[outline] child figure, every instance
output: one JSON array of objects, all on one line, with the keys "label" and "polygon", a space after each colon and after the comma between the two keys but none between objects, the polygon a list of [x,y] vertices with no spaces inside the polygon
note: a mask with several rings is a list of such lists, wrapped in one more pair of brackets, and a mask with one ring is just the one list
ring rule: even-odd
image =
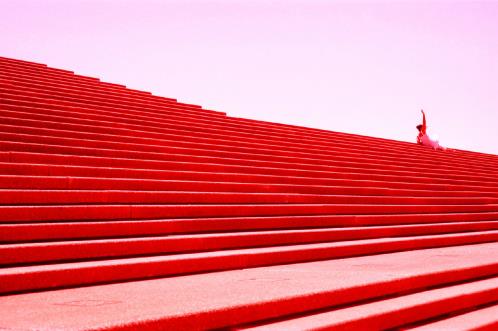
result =
[{"label": "child figure", "polygon": [[435,150],[446,150],[446,148],[440,145],[438,140],[433,140],[428,136],[427,132],[427,128],[425,114],[423,110],[422,109],[423,119],[423,124],[417,125],[417,129],[419,130],[419,133],[417,137],[417,143],[421,145],[432,147]]}]

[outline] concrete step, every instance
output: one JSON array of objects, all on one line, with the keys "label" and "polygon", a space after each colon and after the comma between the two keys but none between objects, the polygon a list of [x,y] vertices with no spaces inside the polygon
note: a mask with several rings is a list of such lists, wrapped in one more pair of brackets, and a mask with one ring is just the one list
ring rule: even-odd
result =
[{"label": "concrete step", "polygon": [[135,90],[131,90],[122,86],[98,81],[87,81],[79,79],[79,77],[64,77],[56,76],[49,77],[45,75],[34,75],[30,73],[19,73],[10,71],[0,70],[0,86],[11,91],[6,93],[24,93],[28,95],[32,93],[43,93],[49,91],[55,94],[47,99],[57,99],[56,96],[61,94],[60,92],[67,92],[67,97],[76,92],[81,92],[83,100],[86,93],[87,94],[121,98],[125,98],[133,103],[139,102],[143,102],[144,106],[178,106],[199,113],[210,114],[214,116],[222,115],[222,112],[203,109],[201,106],[179,102],[175,99],[155,96],[150,93]]},{"label": "concrete step", "polygon": [[495,257],[498,252],[498,245],[494,243],[410,251],[333,260],[237,270],[86,287],[80,288],[5,296],[0,301],[0,311],[5,312],[2,318],[2,327],[16,329],[40,329],[107,330],[140,328],[146,330],[158,329],[171,330],[211,329],[228,327],[327,308],[403,293],[421,291],[427,288],[493,276],[498,266]]},{"label": "concrete step", "polygon": [[[69,166],[54,164],[37,164],[0,162],[0,170],[4,175],[17,176],[60,176],[109,178],[121,178],[151,180],[187,181],[221,183],[251,183],[292,185],[297,189],[296,193],[334,192],[333,187],[356,187],[365,189],[374,188],[388,189],[442,191],[446,192],[457,191],[467,191],[478,192],[494,197],[498,194],[494,187],[475,185],[468,185],[440,183],[415,183],[408,181],[404,177],[403,182],[373,180],[321,178],[290,176],[286,175],[284,170],[282,174],[258,174],[238,172],[229,172],[237,169],[214,164],[200,164],[188,162],[183,162],[179,161],[160,164],[174,169],[152,169],[118,168],[110,166]],[[19,147],[36,147],[48,154],[50,147],[39,144],[23,145]],[[125,159],[114,158],[114,163],[118,164],[120,160]],[[204,165],[203,172],[195,170]],[[218,191],[215,186],[207,191]],[[180,186],[173,190],[186,190]],[[57,152],[62,152],[62,148],[57,148]],[[87,149],[88,153],[92,153],[92,149]],[[5,146],[1,141],[0,146]],[[183,166],[183,171],[178,167]],[[267,188],[262,192],[268,192]],[[448,196],[445,192],[442,196]],[[303,189],[299,189],[300,184]]]},{"label": "concrete step", "polygon": [[434,330],[447,331],[465,331],[469,330],[478,331],[492,331],[498,329],[498,305],[494,303],[494,305],[477,309],[473,311],[431,322],[415,327],[405,327],[404,330],[419,331],[430,331]]},{"label": "concrete step", "polygon": [[[129,126],[123,126],[122,124],[115,122],[109,122],[107,125],[113,125],[114,127],[107,126],[105,128],[99,128],[100,125],[106,125],[106,123],[107,122],[100,122],[98,124],[90,125],[96,122],[83,119],[77,119],[73,118],[63,123],[47,122],[46,120],[51,118],[47,118],[47,115],[43,115],[30,113],[9,111],[4,110],[2,111],[5,124],[18,124],[23,122],[26,123],[26,117],[32,117],[31,121],[31,125],[40,126],[42,122],[44,127],[50,126],[54,128],[65,129],[70,128],[75,126],[74,122],[87,123],[87,126],[83,126],[86,131],[108,133],[119,132],[120,134],[127,133],[130,135]],[[135,132],[134,135],[138,135],[146,137],[158,137],[162,138],[166,135],[170,134],[172,138],[177,137],[174,135],[186,135],[190,136],[195,135],[205,135],[205,132],[189,132],[178,130],[159,128],[155,128],[153,129],[161,133],[161,135],[157,135],[144,127],[134,125],[132,126],[140,131]],[[341,152],[335,147],[330,147],[328,153],[330,153],[332,149],[336,154],[341,153],[344,155],[339,158],[346,162],[356,161],[352,158],[355,154],[357,159],[358,155],[350,151],[346,152]],[[215,134],[209,133],[208,135],[209,139],[216,137],[224,139],[224,142],[231,138],[239,140],[238,144],[246,144],[245,142],[241,142],[239,137],[235,136]],[[378,165],[382,164],[377,160],[375,161],[366,159],[368,160],[363,160],[366,164],[362,167],[373,167],[372,161]],[[421,168],[425,171],[432,170],[425,165],[421,165]],[[198,138],[191,137],[186,139],[194,140],[198,140]],[[270,146],[267,145],[261,145],[266,149]],[[54,118],[54,120],[59,121],[59,117]],[[79,131],[83,127],[79,124]],[[250,141],[255,141],[251,137]],[[254,147],[252,143],[248,145]],[[144,130],[148,130],[148,132],[142,131]],[[379,156],[378,152],[375,156]],[[420,159],[420,155],[416,157]],[[410,161],[413,162],[413,157]],[[190,131],[193,128],[189,128]],[[334,162],[338,162],[335,159]],[[464,169],[460,169],[461,172]],[[451,160],[455,161],[454,158]],[[11,117],[6,117],[7,115]],[[456,167],[453,171],[457,169]]]},{"label": "concrete step", "polygon": [[153,191],[96,190],[18,190],[0,189],[0,205],[19,205],[84,204],[286,204],[359,204],[432,205],[476,205],[493,204],[498,205],[498,197],[493,198],[487,197],[428,197],[380,196],[338,195],[297,194],[287,193],[259,193],[225,192]]},{"label": "concrete step", "polygon": [[178,106],[196,113],[217,116],[225,116],[223,112],[204,109],[201,106],[179,102],[175,99],[156,96],[149,93],[126,88],[117,84],[106,83],[100,81],[94,82],[82,81],[79,79],[60,77],[47,78],[46,76],[41,76],[36,81],[32,74],[17,73],[13,74],[6,74],[6,72],[0,72],[0,84],[7,88],[18,86],[22,88],[34,88],[44,90],[60,91],[70,88],[77,91],[99,93],[113,97],[123,97],[133,99],[137,101],[140,100],[145,104],[164,106]]},{"label": "concrete step", "polygon": [[440,229],[449,229],[448,232],[483,231],[493,229],[498,218],[498,212],[488,213],[405,214],[401,215],[338,215],[292,216],[248,217],[233,217],[213,218],[141,220],[103,221],[75,221],[71,222],[63,221],[48,223],[39,222],[23,223],[0,223],[0,242],[5,243],[99,238],[144,236],[205,233],[225,233],[231,231],[237,232],[263,230],[319,229],[330,228],[337,228],[338,233],[356,233],[356,227],[368,226],[373,233],[383,233],[384,226],[389,226],[399,233],[410,233],[422,230],[437,234]]},{"label": "concrete step", "polygon": [[[3,67],[1,73],[4,80],[22,82],[29,84],[32,83],[42,82],[49,86],[57,86],[62,87],[71,85],[75,88],[89,89],[92,88],[111,93],[125,93],[129,95],[134,95],[138,97],[146,97],[151,95],[150,93],[141,91],[128,89],[125,85],[112,83],[104,82],[97,78],[93,78],[79,75],[69,72],[65,72],[61,73],[57,71],[58,69],[49,68],[28,70],[23,68],[15,68],[9,65],[7,66],[0,64]],[[167,98],[163,98],[167,101],[172,101],[175,99]]]},{"label": "concrete step", "polygon": [[[498,276],[486,279],[450,286],[420,292],[348,307],[335,309],[323,312],[311,313],[304,316],[253,326],[237,327],[233,330],[259,331],[296,330],[382,330],[391,329],[426,319],[438,317],[459,309],[467,309],[495,301],[498,296]],[[495,320],[498,324],[498,315],[495,315]],[[442,330],[436,327],[429,330]]]},{"label": "concrete step", "polygon": [[[43,84],[45,90],[32,89],[31,85],[23,86],[18,86],[13,82],[0,79],[0,92],[4,98],[3,104],[12,106],[10,109],[16,109],[15,107],[25,106],[30,105],[26,101],[31,99],[34,103],[30,106],[35,106],[44,107],[48,109],[60,109],[65,106],[70,105],[74,108],[78,107],[82,111],[101,114],[117,112],[127,116],[144,117],[151,119],[156,117],[166,119],[169,117],[186,117],[190,116],[194,119],[207,121],[219,118],[223,120],[224,116],[221,112],[207,111],[203,111],[173,102],[161,103],[152,103],[147,100],[141,100],[133,96],[104,93],[96,95],[92,92],[80,91],[74,91],[67,89],[72,93],[67,93],[55,88],[51,89],[47,89]],[[89,89],[89,91],[94,91],[94,89]]]},{"label": "concrete step", "polygon": [[[415,150],[421,150],[415,146],[403,142],[399,142],[391,140],[360,136],[337,132],[332,132],[324,130],[306,128],[292,125],[287,125],[268,122],[245,119],[237,118],[233,118],[239,123],[248,123],[278,127],[281,129],[298,130],[309,133],[318,134],[326,136],[332,134],[341,136],[341,138],[361,140],[362,141],[373,141],[375,146],[381,142],[388,142],[391,146],[396,145],[413,148],[415,147]],[[55,71],[58,72],[64,72],[66,75],[73,76],[80,80],[89,79],[96,80],[91,78],[80,76],[74,76],[72,72],[64,70],[49,68],[45,65],[37,64],[36,67],[33,63],[28,65],[24,63],[20,66],[26,69],[35,67],[39,71],[42,67],[44,73]],[[469,154],[469,152],[456,150],[454,151],[466,156],[471,155],[474,157],[482,157],[497,160],[497,156],[480,153],[473,153]],[[139,94],[149,94],[151,93],[128,89],[124,89],[123,85],[105,83],[100,82],[101,86],[109,85],[114,86],[119,86],[121,89],[130,93]],[[8,66],[17,67],[20,63],[15,60],[11,62],[8,58],[7,62]],[[36,82],[32,78],[27,81]],[[7,70],[13,70],[9,67],[5,67]],[[0,65],[3,65],[1,61]],[[155,96],[153,97],[160,98]]]},{"label": "concrete step", "polygon": [[[44,67],[23,66],[13,65],[11,62],[7,64],[0,61],[1,72],[9,78],[29,83],[36,83],[43,82],[49,86],[54,85],[63,87],[70,85],[76,88],[83,88],[91,86],[96,90],[106,91],[125,94],[142,98],[149,98],[161,102],[175,102],[176,99],[169,98],[152,95],[151,93],[128,88],[124,85],[106,82],[104,82],[97,78],[83,76],[72,73],[74,72],[44,66]],[[202,108],[197,105],[189,105],[193,108]]]},{"label": "concrete step", "polygon": [[[0,62],[2,68],[2,72],[8,80],[26,83],[38,83],[43,82],[45,86],[54,86],[63,88],[70,86],[75,89],[88,89],[92,86],[95,91],[102,91],[123,94],[157,102],[177,102],[176,99],[153,95],[149,92],[146,92],[129,88],[124,85],[100,81],[100,79],[78,75],[68,71],[61,73],[61,70],[48,67],[41,69],[26,68],[14,67],[10,64],[6,66]],[[195,109],[201,109],[202,107],[198,105],[180,103],[183,105]]]},{"label": "concrete step", "polygon": [[194,205],[185,204],[181,205],[162,205],[158,204],[150,205],[143,204],[139,205],[128,204],[116,205],[82,205],[44,205],[0,206],[1,222],[34,222],[57,221],[92,220],[154,219],[171,218],[191,218],[279,216],[334,215],[387,214],[440,213],[471,213],[494,212],[498,210],[498,205],[395,205],[349,204],[263,204],[259,205],[251,204],[232,204],[226,205],[216,204]]},{"label": "concrete step", "polygon": [[[0,175],[0,184],[4,189],[8,189],[79,190],[118,190],[151,191],[224,192],[259,193],[283,193],[306,194],[381,196],[430,197],[449,197],[494,198],[498,197],[498,193],[489,191],[449,190],[446,186],[438,190],[434,187],[424,190],[363,186],[338,186],[306,185],[267,183],[257,183],[221,181],[200,181],[134,178],[114,177],[93,177],[65,176],[67,172],[62,173],[62,176],[57,176],[52,172],[43,169],[42,165],[29,165],[23,164],[19,167],[3,167],[0,162],[0,167],[4,173],[10,172],[21,173],[29,173],[33,175]],[[99,174],[109,176],[108,172]],[[55,169],[47,165],[50,171]],[[124,173],[123,175],[130,175],[133,173]]]},{"label": "concrete step", "polygon": [[463,325],[490,329],[494,324],[487,309],[498,301],[498,156],[456,150],[437,152],[409,143],[254,120],[242,119],[139,91],[38,64],[0,57],[0,317],[0,329],[153,330],[275,328],[321,329],[347,326],[351,329],[434,327],[461,318]]},{"label": "concrete step", "polygon": [[[185,148],[190,148],[200,150],[208,150],[216,152],[246,153],[250,153],[257,157],[279,156],[303,158],[304,159],[327,160],[327,166],[331,171],[345,173],[357,173],[362,172],[362,168],[353,167],[339,164],[335,161],[331,159],[332,154],[324,154],[310,153],[301,151],[285,150],[273,148],[251,147],[245,147],[225,141],[212,141],[208,142],[198,141],[185,141],[185,136],[162,137],[162,139],[144,138],[133,136],[106,134],[91,132],[74,131],[25,126],[30,124],[40,125],[40,123],[30,123],[24,120],[24,125],[12,125],[0,124],[0,130],[5,133],[29,135],[34,136],[41,136],[69,138],[83,140],[88,140],[109,141],[117,143],[125,143],[138,144],[141,146],[165,146]],[[428,169],[422,168],[400,170],[368,169],[369,174],[383,174],[400,175],[414,177],[426,177],[434,179],[442,179],[442,172],[437,173],[434,169]],[[469,172],[459,173],[444,171],[444,179],[497,182],[498,177]],[[36,155],[29,155],[31,161],[37,163]],[[14,162],[18,162],[11,154],[9,161]],[[78,128],[83,130],[83,127]],[[440,171],[444,169],[437,169]]]},{"label": "concrete step", "polygon": [[[106,116],[107,120],[105,120],[99,116],[92,119],[92,115],[74,112],[44,110],[42,114],[34,108],[29,111],[24,111],[29,109],[25,108],[23,111],[1,110],[0,113],[3,117],[7,117],[15,120],[24,119],[29,119],[37,121],[59,121],[96,126],[102,125],[109,126],[113,128],[131,128],[143,131],[148,131],[152,130],[158,132],[184,134],[192,135],[192,134],[210,137],[218,137],[226,139],[249,140],[253,141],[257,135],[250,133],[244,133],[240,131],[226,130],[213,126],[194,126],[185,122],[176,121],[176,123],[169,120],[168,124],[161,124],[149,121],[146,126],[143,121],[135,120],[128,123],[122,118],[116,118],[116,116]],[[380,164],[408,166],[419,163],[425,170],[441,167],[441,161],[446,160],[444,165],[448,170],[455,171],[461,171],[463,168],[458,165],[465,165],[468,172],[486,172],[497,176],[496,163],[482,162],[471,162],[462,160],[455,156],[451,156],[450,152],[444,154],[442,160],[435,160],[433,154],[430,160],[418,160],[418,158],[406,158],[399,155],[386,156],[379,153],[372,155],[363,155],[350,150],[342,152],[336,150],[337,160],[360,163],[360,160],[368,164],[375,163]],[[269,141],[259,139],[258,142]],[[289,145],[294,144],[289,139]],[[302,142],[301,140],[295,142]]]},{"label": "concrete step", "polygon": [[[245,128],[250,128],[254,129],[257,128],[260,130],[276,129],[278,127],[262,126],[262,124],[252,123],[248,122],[240,123],[240,121],[233,121],[229,118],[219,117],[211,117],[205,117],[204,122],[205,124],[216,123],[224,125],[236,126],[240,129]],[[161,114],[157,114],[157,110],[151,110],[151,112],[147,112],[142,103],[134,112],[133,108],[123,108],[126,104],[120,104],[118,109],[115,110],[121,115],[127,117],[132,116],[140,116],[146,119],[152,120],[161,116]],[[85,108],[86,113],[90,112],[94,114],[111,115],[116,112],[110,111],[106,111],[106,107],[101,110],[96,110],[89,108]],[[290,133],[294,131],[279,129],[280,133],[286,132]],[[45,108],[52,108],[54,105],[45,103]],[[457,153],[459,158],[467,159],[466,155],[462,155]],[[46,92],[49,96],[53,97],[54,93],[52,92]],[[109,104],[113,107],[116,107],[116,102]],[[82,98],[81,94],[77,94],[78,100]],[[13,93],[23,93],[21,92],[15,92],[15,89],[11,89]],[[109,103],[109,97],[103,100]],[[476,160],[474,155],[473,158],[468,160]],[[180,111],[179,116],[184,116]],[[14,95],[9,98],[15,98],[15,95]],[[168,119],[163,117],[163,121]],[[443,159],[447,155],[442,155]],[[92,103],[91,99],[87,100]],[[82,106],[87,107],[86,105],[82,104]],[[203,120],[200,116],[198,119]],[[404,156],[405,152],[400,156]],[[50,102],[49,100],[44,102]]]},{"label": "concrete step", "polygon": [[[2,81],[0,75],[0,95],[2,98],[2,105],[11,109],[19,109],[19,107],[38,107],[50,110],[56,110],[65,109],[74,112],[77,110],[90,112],[96,112],[97,110],[114,112],[119,111],[126,113],[127,109],[138,111],[154,111],[165,116],[171,113],[172,115],[185,116],[189,115],[194,117],[205,118],[218,117],[222,118],[226,115],[223,113],[194,108],[175,102],[169,102],[162,105],[151,105],[143,103],[143,107],[138,106],[141,103],[129,102],[127,103],[122,100],[113,100],[116,102],[98,102],[81,98],[78,99],[66,97],[58,100],[49,90],[50,95],[44,94],[17,92],[13,89],[9,89],[9,83],[4,80]],[[111,96],[106,97],[111,101],[115,97]]]},{"label": "concrete step", "polygon": [[[1,61],[0,62],[0,73],[7,76],[12,75],[30,76],[30,77],[38,79],[51,79],[59,81],[63,81],[86,83],[90,85],[94,83],[96,87],[100,83],[102,87],[106,87],[107,84],[103,83],[97,78],[84,76],[76,74],[72,71],[50,68],[46,66],[15,65]],[[114,87],[127,88],[123,85],[115,84],[109,84],[110,87]]]},{"label": "concrete step", "polygon": [[6,293],[78,286],[112,282],[119,282],[140,279],[207,272],[222,270],[250,268],[271,265],[277,265],[301,262],[335,259],[357,256],[441,247],[445,247],[496,242],[498,238],[498,231],[485,231],[479,232],[456,234],[432,235],[412,237],[371,239],[325,243],[280,246],[226,250],[207,252],[124,258],[98,261],[76,262],[44,265],[11,267],[0,269],[0,293]]},{"label": "concrete step", "polygon": [[[290,153],[272,153],[272,150],[264,150],[259,153],[245,149],[239,149],[211,146],[195,144],[176,143],[168,144],[161,142],[156,145],[149,142],[140,143],[98,139],[98,137],[91,135],[86,139],[71,137],[44,135],[29,133],[20,133],[18,129],[16,132],[1,132],[0,139],[6,143],[31,143],[58,146],[69,146],[74,147],[107,149],[114,151],[141,151],[150,158],[154,158],[152,153],[188,155],[198,157],[216,157],[229,160],[225,162],[242,164],[250,161],[265,162],[263,165],[274,168],[285,167],[297,169],[302,168],[319,171],[340,171],[345,175],[349,172],[345,168],[358,167],[365,169],[371,163],[380,161],[363,156],[338,158],[338,160],[331,161],[328,159],[313,157],[309,155],[297,155]],[[477,176],[468,169],[451,169],[451,167],[431,167],[427,165],[421,165],[418,169],[418,177],[425,177],[425,173],[429,172],[429,178],[435,179],[436,175],[430,176],[431,172],[435,174],[442,171],[446,173],[451,172],[448,179],[455,179],[472,181],[476,177],[481,177],[486,182],[498,182],[498,177],[492,172],[481,171],[481,175]],[[393,165],[398,172],[413,172],[413,167],[409,167],[402,162],[393,163],[385,161],[379,167],[385,174]],[[341,158],[350,163],[340,162]],[[14,144],[10,149],[16,149],[16,144]],[[233,159],[241,161],[235,163]],[[439,173],[439,179],[441,179],[441,173]]]},{"label": "concrete step", "polygon": [[[238,125],[245,125],[250,124],[254,126],[255,125],[259,125],[259,126],[263,125],[267,128],[271,127],[276,128],[280,130],[302,130],[306,129],[307,134],[313,134],[315,131],[320,132],[320,130],[315,130],[297,127],[287,126],[271,123],[259,121],[249,120],[233,119],[228,118],[227,121],[232,121]],[[344,135],[347,137],[354,139],[359,139],[353,135]],[[368,140],[368,137],[362,137],[362,139],[357,141],[363,141]],[[379,141],[379,139],[377,139],[376,145],[378,145]],[[465,158],[465,154],[459,156],[464,156]],[[324,134],[326,132],[322,130]],[[475,159],[476,155],[474,155]],[[391,143],[392,145],[392,140]]]},{"label": "concrete step", "polygon": [[[455,155],[462,159],[466,159],[468,161],[476,160],[476,156],[474,155],[470,158],[465,154],[459,153],[456,150],[455,153],[447,154],[449,153],[442,153],[438,156],[443,159],[447,157]],[[397,153],[398,156],[403,156],[410,153],[406,147],[413,149],[413,145],[408,145],[402,150],[394,149],[390,145],[390,150],[386,152],[384,148],[384,153]],[[15,106],[11,103],[23,105],[21,104],[29,105],[33,106],[33,104],[25,101],[19,100],[11,100],[5,99],[3,103],[12,108]],[[246,128],[252,128],[250,133],[254,133],[254,128],[259,127],[261,128],[257,129],[262,133],[269,130],[267,126],[263,127],[260,127],[261,125],[256,126],[255,123],[249,126],[246,124]],[[334,142],[334,145],[344,145],[345,148],[348,149],[354,148],[355,145],[347,142]],[[427,154],[427,151],[419,147],[413,150],[426,156],[434,156],[434,154]],[[378,141],[376,145],[370,145],[373,149],[377,149],[382,150],[382,146],[385,142],[379,143]],[[53,104],[41,103],[39,105],[45,108],[52,108],[57,107]],[[231,122],[230,118],[223,118],[222,123],[227,126]],[[239,132],[242,128],[238,122],[234,122],[231,126],[239,129]],[[85,113],[89,112],[95,113],[95,110],[88,108],[84,108]],[[111,110],[113,109],[112,108],[105,107],[101,110],[96,112],[101,112],[106,109]],[[272,133],[276,134],[284,132],[280,129]],[[126,109],[118,109],[122,112]],[[156,114],[155,113],[154,117],[161,116]],[[210,117],[210,121],[214,119],[213,117]],[[487,161],[492,159],[486,158]],[[287,132],[291,133],[294,131],[289,131]],[[431,158],[427,158],[427,160],[431,160]],[[11,105],[8,104],[10,101]],[[84,107],[86,105],[81,105]],[[20,105],[16,107],[21,107]],[[402,151],[402,153],[399,152]]]},{"label": "concrete step", "polygon": [[[481,223],[451,223],[415,225],[343,228],[289,230],[279,229],[271,231],[255,231],[218,233],[175,235],[140,237],[134,233],[135,238],[114,239],[100,239],[73,241],[8,244],[0,245],[0,265],[38,264],[42,263],[81,260],[91,260],[95,259],[152,255],[210,251],[245,248],[332,242],[399,237],[414,237],[422,235],[449,234],[463,232],[471,234],[472,231],[491,231],[498,230],[498,221]],[[101,234],[95,233],[97,237]]]}]

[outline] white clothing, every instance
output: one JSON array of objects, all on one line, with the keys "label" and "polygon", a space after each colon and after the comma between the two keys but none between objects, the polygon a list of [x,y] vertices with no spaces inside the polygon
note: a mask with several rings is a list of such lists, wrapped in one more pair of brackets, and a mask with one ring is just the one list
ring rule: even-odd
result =
[{"label": "white clothing", "polygon": [[421,137],[421,141],[422,145],[423,145],[431,147],[436,150],[438,149],[442,149],[442,150],[446,149],[446,148],[440,145],[438,140],[434,140],[430,138],[427,134],[426,134]]}]

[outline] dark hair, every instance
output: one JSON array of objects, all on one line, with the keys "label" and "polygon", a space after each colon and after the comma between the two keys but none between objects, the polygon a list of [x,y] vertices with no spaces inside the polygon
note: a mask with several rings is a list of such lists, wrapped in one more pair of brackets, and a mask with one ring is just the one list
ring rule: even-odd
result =
[{"label": "dark hair", "polygon": [[415,127],[420,131],[421,131],[421,130],[423,126],[423,125],[420,124]]}]

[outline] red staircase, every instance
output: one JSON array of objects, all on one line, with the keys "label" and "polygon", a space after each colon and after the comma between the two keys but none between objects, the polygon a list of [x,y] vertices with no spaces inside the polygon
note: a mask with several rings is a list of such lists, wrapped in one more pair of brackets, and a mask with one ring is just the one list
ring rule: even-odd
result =
[{"label": "red staircase", "polygon": [[237,118],[184,103],[31,62],[0,58],[0,309],[0,330],[170,330],[193,329],[278,330],[463,329],[498,329],[498,156],[457,150],[435,151],[410,143]]}]

